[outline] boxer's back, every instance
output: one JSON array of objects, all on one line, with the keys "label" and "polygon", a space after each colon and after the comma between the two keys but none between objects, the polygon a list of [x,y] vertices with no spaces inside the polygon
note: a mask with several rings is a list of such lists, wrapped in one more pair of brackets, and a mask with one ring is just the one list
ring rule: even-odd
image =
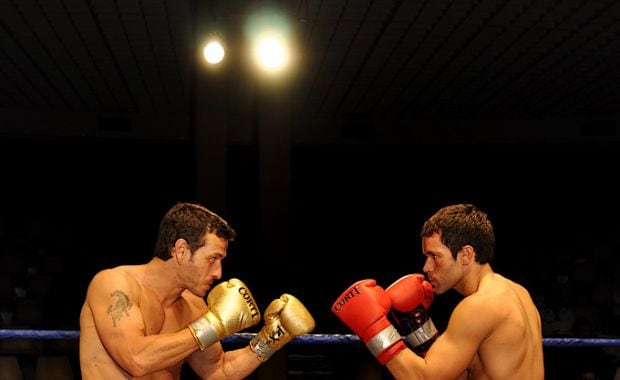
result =
[{"label": "boxer's back", "polygon": [[481,282],[477,296],[490,303],[496,305],[494,312],[498,314],[497,324],[490,335],[482,342],[476,355],[469,368],[469,377],[476,379],[544,379],[544,370],[541,329],[539,314],[527,290],[521,286],[497,274],[493,274]]}]

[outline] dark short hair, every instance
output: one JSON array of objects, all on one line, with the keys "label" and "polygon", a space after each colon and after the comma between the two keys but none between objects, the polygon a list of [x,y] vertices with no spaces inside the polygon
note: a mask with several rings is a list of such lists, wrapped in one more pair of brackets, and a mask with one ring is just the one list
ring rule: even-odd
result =
[{"label": "dark short hair", "polygon": [[420,237],[429,237],[436,233],[440,235],[441,240],[450,250],[455,259],[458,252],[466,245],[471,245],[474,249],[476,253],[475,260],[483,264],[491,261],[494,255],[495,241],[495,236],[492,224],[488,218],[487,214],[471,204],[457,204],[444,207],[440,209],[423,224]]},{"label": "dark short hair", "polygon": [[201,247],[205,244],[205,236],[207,232],[212,233],[221,238],[232,241],[236,238],[236,232],[223,218],[201,205],[192,203],[183,202],[179,202],[167,211],[160,223],[159,230],[154,252],[154,256],[166,260],[171,257],[171,250],[178,239],[185,239],[190,247],[192,252]]}]

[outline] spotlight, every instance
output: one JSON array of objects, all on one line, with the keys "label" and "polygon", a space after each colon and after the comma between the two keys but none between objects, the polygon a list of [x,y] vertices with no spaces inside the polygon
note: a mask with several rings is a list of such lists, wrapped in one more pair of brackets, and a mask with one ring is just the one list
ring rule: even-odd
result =
[{"label": "spotlight", "polygon": [[222,61],[224,57],[225,53],[224,48],[219,40],[210,40],[205,46],[203,50],[203,54],[206,60],[210,64],[216,64]]}]

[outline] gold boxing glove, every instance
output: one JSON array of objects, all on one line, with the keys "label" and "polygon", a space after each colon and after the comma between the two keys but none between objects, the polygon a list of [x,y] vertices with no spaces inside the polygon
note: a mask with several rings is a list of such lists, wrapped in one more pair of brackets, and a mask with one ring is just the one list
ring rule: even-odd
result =
[{"label": "gold boxing glove", "polygon": [[278,350],[295,337],[301,335],[308,333],[314,329],[315,325],[315,321],[309,312],[301,302],[295,297],[289,294],[282,294],[279,298],[272,301],[265,311],[264,316],[264,320],[265,324],[259,332],[250,342],[251,349],[257,354],[260,361],[265,362]]},{"label": "gold boxing glove", "polygon": [[242,281],[233,278],[228,281],[223,282],[214,287],[209,293],[207,297],[207,303],[210,310],[188,326],[198,345],[201,350],[222,339],[244,329],[255,325],[260,322],[261,314],[250,291]]}]

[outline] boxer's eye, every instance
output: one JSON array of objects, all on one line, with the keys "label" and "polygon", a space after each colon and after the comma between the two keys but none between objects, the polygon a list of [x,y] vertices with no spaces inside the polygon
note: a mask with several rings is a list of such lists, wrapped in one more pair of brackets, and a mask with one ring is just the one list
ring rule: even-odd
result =
[{"label": "boxer's eye", "polygon": [[207,258],[208,262],[211,263],[215,263],[217,261],[224,260],[222,259],[226,256],[220,255],[215,255]]}]

